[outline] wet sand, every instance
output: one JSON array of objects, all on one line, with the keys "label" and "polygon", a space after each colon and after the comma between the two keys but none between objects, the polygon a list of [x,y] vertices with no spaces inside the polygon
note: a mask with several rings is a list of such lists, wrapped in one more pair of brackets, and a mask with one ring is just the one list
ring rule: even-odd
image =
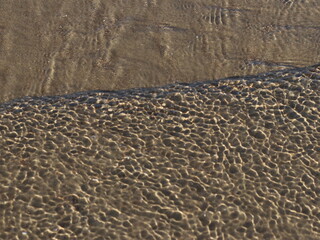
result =
[{"label": "wet sand", "polygon": [[320,65],[311,67],[272,72],[256,76],[241,77],[189,84],[174,84],[158,88],[134,89],[123,91],[93,91],[61,96],[19,99],[0,105],[0,230],[0,239],[212,239],[320,239],[319,187],[320,133]]},{"label": "wet sand", "polygon": [[154,87],[176,82],[193,82],[217,79],[238,75],[250,75],[275,70],[308,66],[319,63],[320,47],[319,0],[270,0],[261,2],[256,0],[148,0],[144,1],[82,0],[57,0],[49,2],[45,0],[30,0],[22,2],[15,0],[0,0],[0,102],[26,96],[39,96],[64,94],[97,89],[104,90],[126,89],[137,87]]}]

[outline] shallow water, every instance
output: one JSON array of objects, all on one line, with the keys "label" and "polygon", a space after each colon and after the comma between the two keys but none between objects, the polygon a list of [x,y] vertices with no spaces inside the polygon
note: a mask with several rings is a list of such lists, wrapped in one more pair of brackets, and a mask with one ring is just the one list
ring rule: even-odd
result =
[{"label": "shallow water", "polygon": [[254,0],[199,0],[195,1],[179,0],[114,1],[108,0],[83,1],[73,0],[64,1],[60,0],[52,1],[32,0],[26,1],[0,0],[0,102],[24,96],[37,96],[63,94],[89,90],[109,90],[159,86],[175,82],[192,82],[209,80],[238,75],[256,74],[267,71],[312,65],[319,62],[320,25],[319,20],[320,10],[318,0],[270,0],[261,2]]},{"label": "shallow water", "polygon": [[[39,0],[19,1],[0,0],[0,85],[0,189],[0,239],[320,239],[319,184],[320,172],[319,79],[319,66],[267,73],[263,75],[220,80],[221,78],[301,67],[319,63],[319,9],[317,0],[299,1],[269,0],[262,3],[253,0],[141,1],[112,1],[108,0],[82,1],[43,1]],[[193,84],[175,84],[153,89],[135,89],[112,92],[103,91],[129,88],[162,86],[169,83],[201,81]],[[53,97],[43,96],[65,94],[96,89],[100,90]],[[42,96],[37,98],[16,99],[25,96]]]},{"label": "shallow water", "polygon": [[320,70],[319,66],[267,73],[262,75],[189,84],[174,84],[159,88],[139,89],[112,92],[102,91],[92,91],[63,96],[19,99],[0,105],[0,221],[0,239],[320,239],[319,189],[320,131]]}]

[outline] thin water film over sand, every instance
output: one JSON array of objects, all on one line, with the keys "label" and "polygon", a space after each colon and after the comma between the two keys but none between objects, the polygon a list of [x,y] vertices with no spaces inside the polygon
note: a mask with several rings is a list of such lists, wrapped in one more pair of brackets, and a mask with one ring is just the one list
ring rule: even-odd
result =
[{"label": "thin water film over sand", "polygon": [[139,87],[154,87],[176,82],[193,82],[230,77],[236,75],[251,75],[274,70],[281,70],[289,68],[310,66],[319,63],[320,47],[319,0],[269,0],[265,1],[249,0],[117,0],[57,0],[53,1],[37,0],[22,1],[12,0],[0,0],[0,103],[13,99],[28,96],[58,95],[98,89],[107,90],[115,90]]},{"label": "thin water film over sand", "polygon": [[319,182],[320,139],[319,108],[320,65],[306,68],[267,73],[263,75],[190,84],[174,84],[159,88],[129,90],[112,92],[95,91],[55,97],[25,98],[0,105],[0,239],[316,239],[320,239]]}]

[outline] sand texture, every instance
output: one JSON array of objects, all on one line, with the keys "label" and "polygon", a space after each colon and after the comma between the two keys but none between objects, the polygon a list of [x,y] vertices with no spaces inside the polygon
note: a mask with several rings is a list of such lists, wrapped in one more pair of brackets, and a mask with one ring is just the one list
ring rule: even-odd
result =
[{"label": "sand texture", "polygon": [[123,91],[93,91],[62,96],[19,99],[0,105],[0,239],[190,239],[320,239],[320,189],[319,185],[320,135],[320,65],[312,67],[270,72],[256,76],[240,77],[190,84],[173,84],[158,88],[134,89]]},{"label": "sand texture", "polygon": [[26,96],[43,96],[69,94],[76,92],[99,89],[106,90],[120,90],[139,87],[154,87],[179,82],[198,82],[211,79],[219,79],[237,75],[253,75],[265,72],[313,65],[319,63],[320,49],[320,13],[319,0],[160,0],[49,0],[0,0],[0,103]]}]

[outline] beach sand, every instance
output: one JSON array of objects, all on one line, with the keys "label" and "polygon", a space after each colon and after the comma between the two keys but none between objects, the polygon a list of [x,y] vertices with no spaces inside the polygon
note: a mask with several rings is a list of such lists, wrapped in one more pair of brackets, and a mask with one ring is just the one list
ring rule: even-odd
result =
[{"label": "beach sand", "polygon": [[256,76],[240,77],[190,84],[173,84],[158,88],[134,89],[119,91],[93,91],[61,96],[17,99],[0,105],[0,239],[7,239],[222,239],[320,239],[319,183],[320,137],[320,94],[320,65],[311,67],[272,72]]},{"label": "beach sand", "polygon": [[270,0],[266,1],[248,0],[163,0],[128,1],[100,0],[57,0],[53,1],[37,0],[22,1],[12,0],[0,0],[0,103],[26,96],[37,96],[58,95],[91,90],[116,90],[140,87],[154,87],[179,82],[195,82],[225,78],[237,75],[246,76],[270,71],[309,66],[319,63],[320,49],[319,0]]}]

